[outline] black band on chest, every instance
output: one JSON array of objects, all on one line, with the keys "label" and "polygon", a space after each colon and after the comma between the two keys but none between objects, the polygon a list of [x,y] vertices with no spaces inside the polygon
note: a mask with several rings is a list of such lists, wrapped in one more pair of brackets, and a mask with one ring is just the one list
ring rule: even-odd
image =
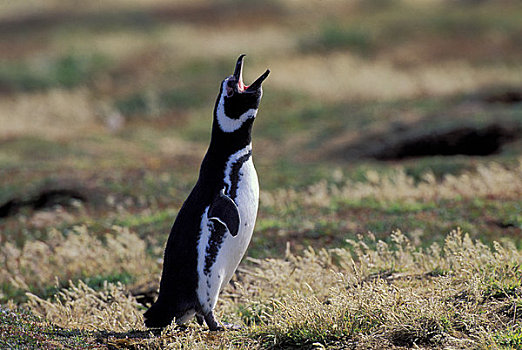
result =
[{"label": "black band on chest", "polygon": [[227,230],[226,226],[225,226],[217,221],[211,221],[209,224],[209,229],[211,233],[205,252],[205,260],[204,271],[205,275],[209,276],[211,272],[211,268],[215,262],[220,248],[223,242],[225,234]]},{"label": "black band on chest", "polygon": [[246,154],[237,159],[232,165],[229,177],[231,186],[228,190],[228,195],[231,199],[235,200],[237,196],[238,185],[240,178],[240,170],[244,163],[248,161],[252,155],[252,151],[250,150]]}]

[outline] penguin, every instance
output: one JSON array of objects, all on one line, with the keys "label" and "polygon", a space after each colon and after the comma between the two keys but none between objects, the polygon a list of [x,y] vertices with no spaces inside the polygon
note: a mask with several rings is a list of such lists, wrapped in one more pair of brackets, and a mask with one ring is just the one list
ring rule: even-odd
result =
[{"label": "penguin", "polygon": [[177,325],[183,325],[195,317],[201,326],[205,322],[211,331],[223,330],[223,326],[215,318],[214,311],[219,294],[231,279],[245,253],[251,239],[257,215],[259,196],[259,187],[257,174],[252,161],[252,145],[251,136],[252,128],[262,96],[262,83],[271,72],[267,70],[249,86],[244,85],[242,76],[244,53],[237,60],[233,74],[222,81],[213,112],[213,119],[210,144],[201,164],[198,180],[177,215],[166,244],[158,300],[144,313],[145,325],[149,328],[162,328],[170,325],[174,318]]}]

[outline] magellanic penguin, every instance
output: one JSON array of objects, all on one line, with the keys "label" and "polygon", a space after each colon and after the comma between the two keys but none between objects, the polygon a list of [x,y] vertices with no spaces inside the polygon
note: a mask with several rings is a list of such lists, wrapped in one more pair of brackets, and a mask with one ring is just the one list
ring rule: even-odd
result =
[{"label": "magellanic penguin", "polygon": [[244,255],[252,235],[258,210],[259,190],[258,180],[252,159],[251,131],[262,95],[262,83],[270,73],[269,69],[249,86],[245,86],[242,79],[243,59],[245,55],[241,55],[237,61],[234,73],[222,82],[214,109],[212,131],[210,144],[201,165],[198,181],[181,208],[171,230],[164,254],[163,268],[158,299],[144,314],[146,327],[166,327],[175,319],[178,325],[188,322],[195,316],[200,324],[205,321],[210,330],[219,330],[223,328],[216,320],[213,312],[220,292],[230,280]]}]

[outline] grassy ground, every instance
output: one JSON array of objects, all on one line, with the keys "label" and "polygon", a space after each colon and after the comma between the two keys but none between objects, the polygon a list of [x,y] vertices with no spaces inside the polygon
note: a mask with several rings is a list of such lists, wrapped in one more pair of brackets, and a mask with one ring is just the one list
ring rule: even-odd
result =
[{"label": "grassy ground", "polygon": [[[174,3],[158,0],[89,5],[66,1],[0,3],[0,297],[0,346],[10,348],[393,348],[521,348],[522,264],[522,103],[522,6],[516,1],[427,1],[302,2],[180,1]],[[245,81],[271,68],[254,131],[255,164],[260,178],[261,202],[255,234],[241,268],[221,297],[217,310],[221,320],[242,325],[242,330],[211,334],[195,324],[154,334],[143,329],[142,313],[156,294],[163,247],[175,215],[193,185],[209,139],[211,113],[219,82],[231,73],[236,56],[246,52]]]}]

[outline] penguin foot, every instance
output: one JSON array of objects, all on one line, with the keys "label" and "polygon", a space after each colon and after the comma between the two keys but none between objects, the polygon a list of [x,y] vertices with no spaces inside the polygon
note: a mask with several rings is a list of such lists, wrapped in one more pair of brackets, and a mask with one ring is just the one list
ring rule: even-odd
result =
[{"label": "penguin foot", "polygon": [[214,316],[212,311],[211,311],[204,315],[204,319],[210,331],[221,331],[225,330],[223,326],[217,322]]}]

